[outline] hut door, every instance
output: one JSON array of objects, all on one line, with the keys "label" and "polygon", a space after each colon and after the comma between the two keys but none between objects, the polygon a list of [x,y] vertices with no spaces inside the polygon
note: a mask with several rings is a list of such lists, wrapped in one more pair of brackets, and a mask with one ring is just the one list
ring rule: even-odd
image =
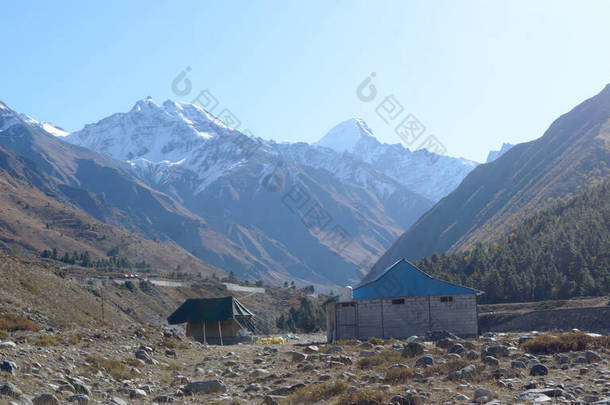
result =
[{"label": "hut door", "polygon": [[357,316],[356,303],[354,302],[337,303],[336,318],[337,329],[336,334],[338,340],[352,339],[357,338],[356,334],[357,330]]}]

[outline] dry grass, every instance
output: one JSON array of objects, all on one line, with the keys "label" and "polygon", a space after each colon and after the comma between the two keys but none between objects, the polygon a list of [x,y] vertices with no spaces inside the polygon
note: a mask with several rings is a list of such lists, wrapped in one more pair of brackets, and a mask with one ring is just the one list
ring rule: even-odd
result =
[{"label": "dry grass", "polygon": [[[444,363],[438,364],[428,367],[423,370],[423,374],[427,377],[433,376],[438,374],[441,375],[447,375],[451,373],[460,370],[472,363],[463,359],[452,359]],[[479,368],[477,366],[477,371]]]},{"label": "dry grass", "polygon": [[388,370],[385,376],[385,381],[391,384],[401,384],[406,382],[414,375],[414,370],[410,368],[395,368]]},{"label": "dry grass", "polygon": [[5,330],[1,330],[0,328],[0,338],[1,340],[8,339],[9,337],[9,333]]},{"label": "dry grass", "polygon": [[30,331],[39,331],[40,329],[38,325],[31,321],[23,317],[17,315],[7,314],[0,314],[0,330],[11,331],[23,330]]},{"label": "dry grass", "polygon": [[374,345],[382,345],[384,344],[384,340],[380,338],[372,337],[371,336],[368,340],[368,342]]},{"label": "dry grass", "polygon": [[327,382],[310,386],[302,387],[293,393],[288,399],[288,404],[310,404],[317,403],[321,401],[327,401],[331,398],[335,397],[346,392],[348,385],[342,381],[336,381],[332,382]]},{"label": "dry grass", "polygon": [[379,392],[367,389],[363,389],[347,394],[342,395],[338,402],[338,405],[380,405],[384,403],[384,396]]},{"label": "dry grass", "polygon": [[610,336],[602,336],[598,337],[590,336],[583,332],[571,332],[560,334],[541,334],[531,340],[527,341],[523,344],[523,348],[528,352],[534,354],[550,354],[562,352],[577,351],[582,351],[597,347],[610,347]]},{"label": "dry grass", "polygon": [[81,340],[86,336],[82,333],[77,333],[68,337],[66,341],[71,345],[75,345],[81,342]]},{"label": "dry grass", "polygon": [[60,344],[64,342],[63,341],[57,337],[52,335],[45,334],[41,334],[33,343],[34,345],[39,346],[55,346]]},{"label": "dry grass", "polygon": [[335,345],[340,346],[356,346],[361,343],[361,342],[355,339],[350,339],[348,340],[337,340],[335,343]]},{"label": "dry grass", "polygon": [[169,349],[187,349],[189,346],[183,342],[173,338],[164,337],[162,341],[161,340],[161,345]]},{"label": "dry grass", "polygon": [[125,363],[119,360],[113,359],[105,359],[91,355],[89,355],[86,360],[89,364],[89,368],[95,371],[101,370],[103,369],[109,374],[113,377],[118,380],[122,380],[129,379],[133,377],[133,373]]},{"label": "dry grass", "polygon": [[393,350],[385,350],[370,356],[360,358],[356,364],[362,369],[387,365],[401,362],[402,358],[400,352]]}]

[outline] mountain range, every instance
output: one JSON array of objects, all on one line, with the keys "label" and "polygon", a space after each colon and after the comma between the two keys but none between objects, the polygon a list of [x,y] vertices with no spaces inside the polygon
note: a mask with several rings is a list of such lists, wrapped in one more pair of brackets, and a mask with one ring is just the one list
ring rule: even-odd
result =
[{"label": "mountain range", "polygon": [[[242,278],[276,283],[289,280],[325,286],[355,282],[364,274],[370,261],[384,252],[397,237],[476,166],[476,162],[443,156],[430,163],[432,153],[379,143],[362,120],[352,119],[340,125],[356,142],[342,151],[337,145],[341,143],[335,127],[315,145],[303,143],[278,143],[257,138],[231,128],[196,105],[168,101],[158,106],[150,97],[137,102],[129,112],[112,115],[71,134],[52,124],[39,122],[2,105],[0,127],[0,145],[16,159],[23,159],[40,178],[27,177],[27,185],[38,192],[46,193],[49,203],[70,204],[71,214],[83,217],[82,221],[111,227],[116,232],[127,231],[134,237],[175,248],[200,265],[231,271]],[[50,237],[30,243],[28,250],[69,246]],[[88,246],[86,240],[72,240],[80,252]],[[37,222],[47,228],[48,218],[41,214]],[[3,168],[7,174],[16,173],[14,165]],[[335,148],[323,146],[336,137]],[[102,255],[105,251],[98,246],[92,252]],[[367,139],[361,133],[366,129]]]},{"label": "mountain range", "polygon": [[87,250],[96,257],[119,255],[150,262],[158,269],[206,274],[232,272],[241,278],[276,283],[290,281],[326,288],[367,280],[401,257],[416,261],[436,253],[459,251],[500,240],[525,219],[606,179],[610,174],[610,85],[600,93],[557,119],[540,139],[512,146],[506,143],[497,151],[491,151],[485,164],[380,142],[362,119],[352,118],[337,125],[315,143],[279,143],[236,130],[196,105],[168,100],[159,105],[150,97],[137,101],[131,110],[106,117],[73,133],[46,122],[39,122],[0,103],[0,186],[5,191],[0,198],[0,244],[4,249],[27,255],[54,248],[66,252]]}]

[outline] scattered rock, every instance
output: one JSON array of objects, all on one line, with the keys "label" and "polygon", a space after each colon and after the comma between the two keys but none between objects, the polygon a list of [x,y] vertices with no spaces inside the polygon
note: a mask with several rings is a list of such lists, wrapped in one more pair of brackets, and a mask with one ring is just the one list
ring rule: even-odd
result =
[{"label": "scattered rock", "polygon": [[73,395],[68,398],[68,402],[74,402],[78,404],[88,404],[89,402],[89,396],[82,394],[76,394],[78,395]]},{"label": "scattered rock", "polygon": [[4,342],[0,342],[0,349],[9,349],[14,348],[16,347],[16,343],[11,341],[8,341]]},{"label": "scattered rock", "polygon": [[35,405],[59,405],[60,401],[53,395],[49,393],[44,393],[32,399],[32,404]]},{"label": "scattered rock", "polygon": [[542,364],[535,364],[530,370],[530,375],[533,376],[543,376],[548,374],[548,368]]},{"label": "scattered rock", "polygon": [[465,350],[464,346],[463,345],[459,343],[454,343],[449,350],[449,353],[462,354]]},{"label": "scattered rock", "polygon": [[483,363],[492,366],[498,366],[499,364],[499,360],[492,356],[485,356],[484,360],[483,358]]},{"label": "scattered rock", "polygon": [[170,403],[174,401],[172,397],[168,395],[158,395],[160,396],[156,396],[153,400],[153,402],[160,403]]},{"label": "scattered rock", "polygon": [[16,375],[16,371],[18,367],[14,362],[6,360],[5,360],[0,363],[0,371],[4,371],[14,376]]},{"label": "scattered rock", "polygon": [[523,361],[519,360],[512,360],[511,363],[511,368],[515,368],[524,369],[526,368],[526,364]]},{"label": "scattered rock", "polygon": [[585,357],[587,362],[590,363],[596,363],[600,361],[601,361],[601,356],[595,352],[590,350],[585,352]]},{"label": "scattered rock", "polygon": [[415,364],[418,367],[422,367],[431,366],[434,364],[434,360],[432,356],[426,355],[427,356],[423,356],[418,359]]},{"label": "scattered rock", "polygon": [[420,355],[424,353],[424,348],[426,347],[422,344],[417,342],[412,342],[407,344],[404,348],[402,352],[402,357],[412,358]]},{"label": "scattered rock", "polygon": [[16,386],[9,382],[7,382],[0,386],[0,395],[3,395],[8,396],[13,398],[17,398],[21,397],[22,393]]},{"label": "scattered rock", "polygon": [[227,388],[223,382],[219,380],[208,380],[206,381],[200,381],[192,382],[186,385],[185,391],[191,393],[197,393],[201,392],[208,393],[227,392]]},{"label": "scattered rock", "polygon": [[289,351],[285,353],[290,361],[294,363],[299,363],[303,361],[307,358],[307,355],[305,354],[294,351]]}]

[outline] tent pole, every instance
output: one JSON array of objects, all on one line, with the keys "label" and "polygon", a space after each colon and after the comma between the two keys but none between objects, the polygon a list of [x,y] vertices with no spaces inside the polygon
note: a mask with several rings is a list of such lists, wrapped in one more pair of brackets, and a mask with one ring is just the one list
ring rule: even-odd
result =
[{"label": "tent pole", "polygon": [[221,328],[220,321],[218,321],[218,324],[219,334],[221,346],[223,346],[223,342]]},{"label": "tent pole", "polygon": [[206,333],[206,322],[203,322],[203,332],[204,344],[207,344]]}]

